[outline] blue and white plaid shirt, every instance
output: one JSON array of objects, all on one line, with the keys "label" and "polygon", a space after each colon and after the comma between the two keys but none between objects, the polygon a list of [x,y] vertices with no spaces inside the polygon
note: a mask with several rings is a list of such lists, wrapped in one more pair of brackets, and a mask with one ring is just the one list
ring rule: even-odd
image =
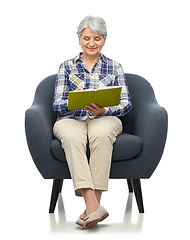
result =
[{"label": "blue and white plaid shirt", "polygon": [[53,101],[53,109],[57,116],[57,120],[64,118],[71,118],[83,121],[88,118],[98,118],[103,116],[95,116],[91,114],[85,109],[72,110],[68,110],[68,92],[76,90],[78,86],[71,73],[72,72],[75,76],[79,83],[82,88],[87,89],[95,89],[108,86],[122,86],[122,89],[120,98],[120,102],[118,106],[110,107],[106,107],[104,116],[122,116],[130,112],[132,108],[131,99],[128,89],[127,82],[121,65],[113,60],[109,59],[102,54],[95,64],[91,72],[88,71],[85,63],[81,57],[82,52],[74,58],[66,61],[61,64],[59,70],[56,81],[55,88],[55,93]]}]

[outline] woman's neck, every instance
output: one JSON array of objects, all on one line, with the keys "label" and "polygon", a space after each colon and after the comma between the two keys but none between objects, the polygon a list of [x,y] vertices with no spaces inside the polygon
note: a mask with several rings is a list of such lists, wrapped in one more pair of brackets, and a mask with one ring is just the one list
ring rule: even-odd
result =
[{"label": "woman's neck", "polygon": [[81,58],[86,62],[84,63],[94,64],[100,56],[100,54],[99,54],[95,56],[90,56],[83,53],[81,56]]},{"label": "woman's neck", "polygon": [[84,61],[89,72],[91,73],[94,65],[95,65],[96,62],[99,57],[98,55],[98,57],[94,57],[93,55],[93,57],[89,57],[84,54],[82,54],[81,57],[83,61]]}]

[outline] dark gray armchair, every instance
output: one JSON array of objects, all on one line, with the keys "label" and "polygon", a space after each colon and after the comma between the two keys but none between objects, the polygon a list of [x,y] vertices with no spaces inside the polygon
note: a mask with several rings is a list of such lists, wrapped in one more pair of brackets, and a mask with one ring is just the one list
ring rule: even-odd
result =
[{"label": "dark gray armchair", "polygon": [[[154,92],[151,86],[146,80],[139,76],[131,74],[126,74],[130,93],[133,99],[132,103],[133,107],[131,114],[121,117],[123,125],[123,133],[118,136],[114,146],[110,176],[111,179],[127,179],[128,186],[130,192],[134,191],[138,207],[140,213],[144,213],[143,201],[142,196],[140,180],[150,178],[157,166],[161,158],[164,149],[167,133],[167,126],[168,122],[166,110],[158,104],[155,98]],[[25,126],[27,142],[30,152],[35,164],[42,176],[46,179],[54,179],[50,204],[49,212],[53,213],[57,202],[58,196],[62,189],[63,179],[71,179],[64,152],[59,140],[54,138],[52,129],[55,122],[56,118],[52,108],[52,101],[54,94],[55,81],[57,75],[52,75],[43,80],[37,87],[33,104],[26,112],[25,119]],[[91,154],[87,145],[87,155]]]}]

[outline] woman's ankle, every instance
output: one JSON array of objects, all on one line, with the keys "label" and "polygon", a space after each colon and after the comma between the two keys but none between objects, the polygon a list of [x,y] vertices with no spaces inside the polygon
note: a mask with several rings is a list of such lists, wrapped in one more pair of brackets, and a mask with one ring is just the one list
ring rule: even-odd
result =
[{"label": "woman's ankle", "polygon": [[98,209],[99,205],[100,204],[96,203],[94,204],[88,204],[86,207],[86,215],[89,215],[96,211]]},{"label": "woman's ankle", "polygon": [[95,192],[94,190],[90,189],[81,189],[81,192],[85,201],[86,207],[86,214],[89,215],[96,211],[99,206],[99,203],[96,197]]}]

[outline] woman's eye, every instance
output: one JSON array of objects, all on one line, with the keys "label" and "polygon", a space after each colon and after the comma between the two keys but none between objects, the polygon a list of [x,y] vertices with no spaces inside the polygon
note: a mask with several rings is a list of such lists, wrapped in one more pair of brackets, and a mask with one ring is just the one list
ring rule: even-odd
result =
[{"label": "woman's eye", "polygon": [[89,38],[84,38],[85,41],[89,41]]},{"label": "woman's eye", "polygon": [[96,41],[99,41],[101,39],[99,38],[95,38]]}]

